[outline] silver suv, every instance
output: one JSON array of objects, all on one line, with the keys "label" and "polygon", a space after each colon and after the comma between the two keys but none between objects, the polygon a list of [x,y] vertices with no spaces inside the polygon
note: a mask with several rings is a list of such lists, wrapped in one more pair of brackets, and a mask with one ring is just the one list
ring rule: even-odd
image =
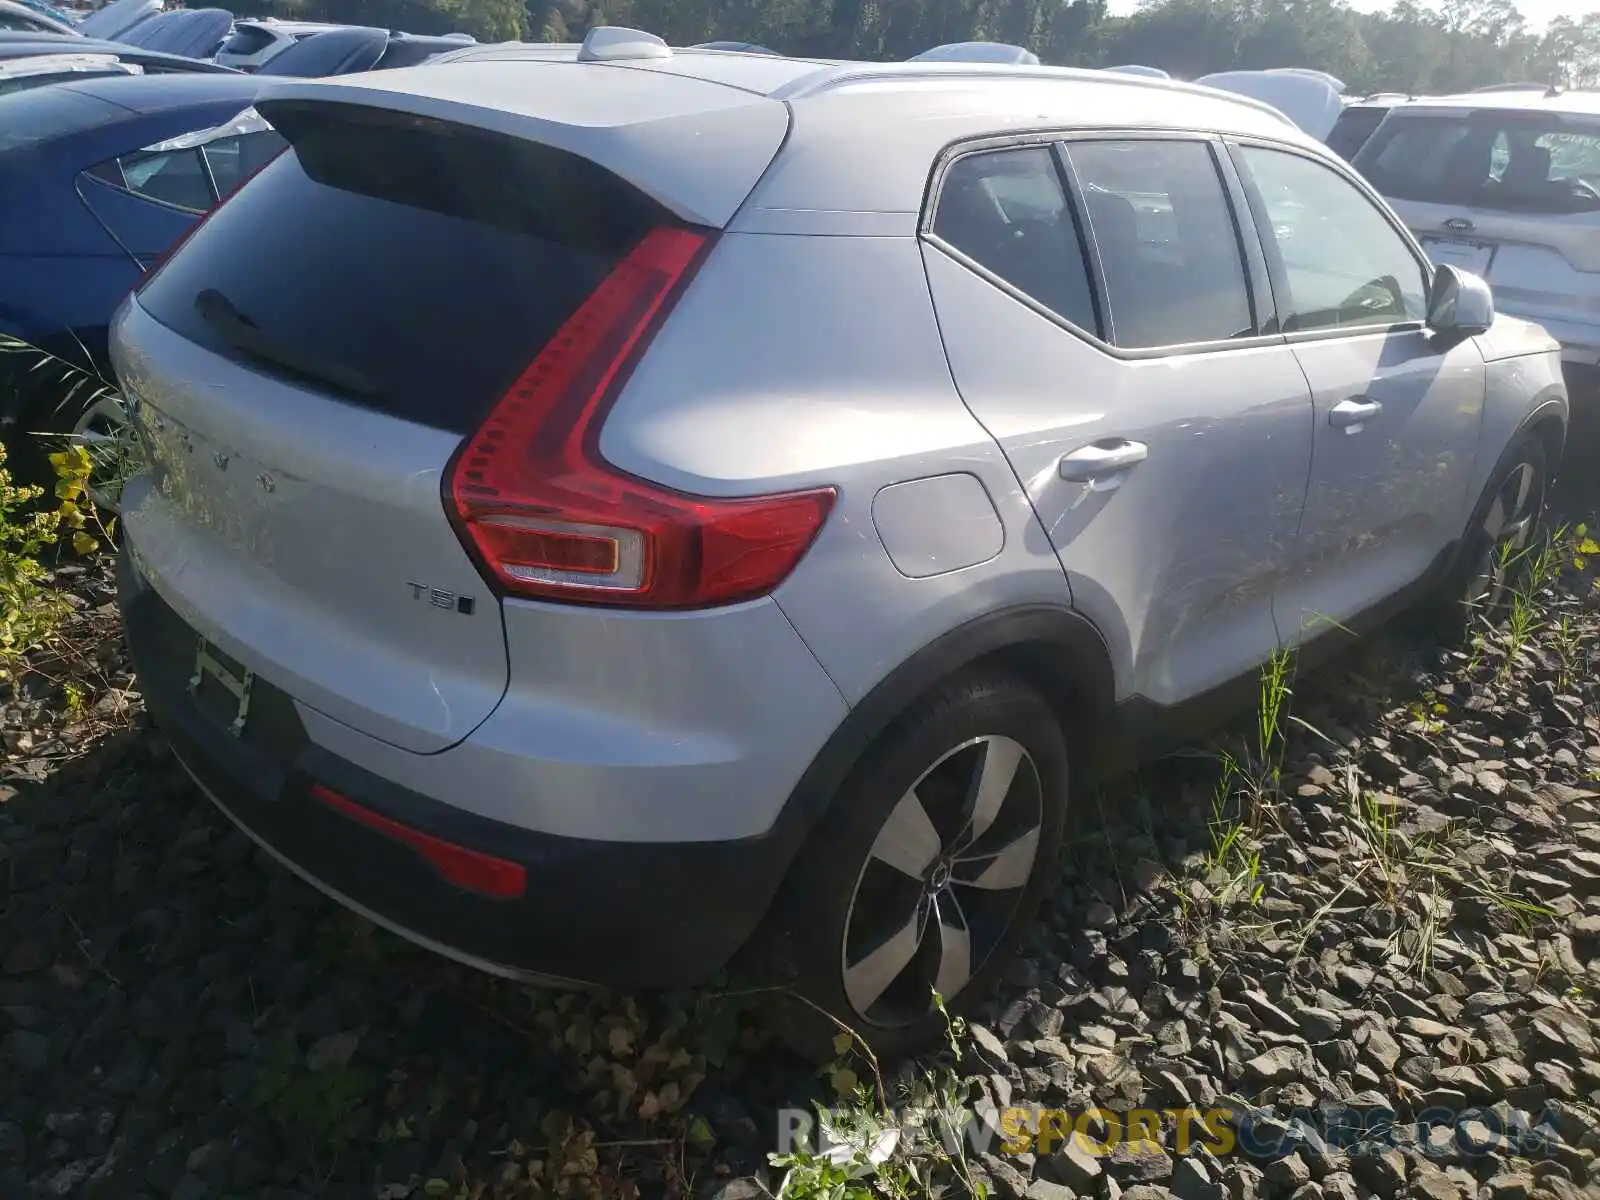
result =
[{"label": "silver suv", "polygon": [[1600,401],[1600,92],[1562,92],[1535,86],[1516,85],[1453,97],[1416,101],[1395,107],[1354,159],[1355,165],[1392,204],[1434,261],[1462,266],[1488,279],[1500,309],[1538,322],[1560,341],[1574,387]]},{"label": "silver suv", "polygon": [[148,706],[205,792],[269,852],[341,902],[450,957],[517,977],[655,988],[706,979],[748,944],[779,947],[801,990],[894,1053],[938,1030],[931,990],[958,1007],[981,994],[1049,880],[1065,823],[1091,819],[1077,787],[1226,699],[1276,650],[1417,599],[1452,615],[1499,584],[1497,548],[1526,542],[1562,445],[1567,412],[1556,345],[1536,327],[1494,316],[1482,281],[1428,263],[1394,216],[1339,159],[1262,104],[1203,88],[1121,74],[977,63],[836,64],[668,46],[631,30],[601,29],[582,47],[486,47],[445,65],[269,88],[258,107],[291,147],[207,219],[118,313],[112,352],[150,462],[124,495],[123,607]]}]

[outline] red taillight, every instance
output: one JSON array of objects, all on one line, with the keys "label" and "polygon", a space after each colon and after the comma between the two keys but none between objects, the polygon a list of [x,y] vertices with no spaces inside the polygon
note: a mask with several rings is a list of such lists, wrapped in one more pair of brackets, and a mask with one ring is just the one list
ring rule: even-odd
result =
[{"label": "red taillight", "polygon": [[310,795],[320,803],[413,849],[445,880],[461,888],[495,899],[513,899],[525,894],[526,872],[522,865],[465,848],[410,828],[377,813],[320,784],[313,784]]},{"label": "red taillight", "polygon": [[604,463],[597,450],[599,427],[610,402],[674,300],[709,249],[711,234],[665,226],[651,231],[613,270],[547,344],[459,452],[447,476],[446,501],[468,546],[491,581],[508,593],[536,598],[662,608],[704,607],[751,598],[771,590],[793,569],[819,530],[836,494],[828,489],[737,499],[691,497],[639,480]]}]

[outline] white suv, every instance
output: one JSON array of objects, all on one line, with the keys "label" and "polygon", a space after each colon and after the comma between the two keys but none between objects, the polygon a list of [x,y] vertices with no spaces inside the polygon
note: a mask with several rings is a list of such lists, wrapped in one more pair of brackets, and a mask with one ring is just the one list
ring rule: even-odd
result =
[{"label": "white suv", "polygon": [[1066,823],[1093,819],[1076,786],[1243,691],[1274,651],[1422,599],[1457,619],[1467,597],[1494,605],[1507,557],[1531,537],[1565,429],[1557,347],[1536,327],[1494,316],[1483,282],[1428,263],[1401,224],[1339,159],[1266,106],[1218,91],[1122,74],[950,61],[842,64],[668,46],[633,30],[600,29],[581,47],[487,47],[423,68],[270,86],[257,105],[290,147],[211,215],[118,313],[111,350],[151,464],[125,491],[122,603],[147,705],[198,782],[254,838],[317,886],[410,938],[495,972],[642,987],[704,980],[749,942],[784,948],[800,989],[893,1052],[940,1030],[934,988],[958,1010],[981,994],[1049,880]]},{"label": "white suv", "polygon": [[1499,309],[1539,322],[1561,342],[1573,385],[1593,403],[1600,402],[1600,93],[1517,86],[1396,105],[1353,161],[1398,211],[1434,261],[1459,265],[1488,279]]}]

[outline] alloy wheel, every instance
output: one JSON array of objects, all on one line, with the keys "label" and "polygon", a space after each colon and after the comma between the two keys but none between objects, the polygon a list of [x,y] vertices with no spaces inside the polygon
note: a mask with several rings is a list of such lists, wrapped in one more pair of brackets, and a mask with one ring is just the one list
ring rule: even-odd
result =
[{"label": "alloy wheel", "polygon": [[1498,612],[1510,591],[1532,541],[1544,500],[1544,477],[1536,463],[1524,459],[1510,469],[1498,488],[1485,514],[1481,528],[1488,545],[1485,557],[1468,597],[1470,607],[1475,611],[1491,615]]},{"label": "alloy wheel", "polygon": [[900,798],[879,830],[858,876],[846,918],[842,962],[844,992],[856,1014],[882,1027],[908,1024],[927,1014],[935,991],[948,1002],[962,990],[1006,938],[1025,888],[1035,872],[1043,824],[1043,793],[1039,770],[1029,752],[1015,739],[992,734],[967,740],[938,758]]}]

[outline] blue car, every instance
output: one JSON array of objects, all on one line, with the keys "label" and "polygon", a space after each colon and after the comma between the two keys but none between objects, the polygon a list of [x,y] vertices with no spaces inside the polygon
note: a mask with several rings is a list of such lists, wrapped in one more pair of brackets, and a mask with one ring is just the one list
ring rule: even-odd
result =
[{"label": "blue car", "polygon": [[[241,73],[107,77],[60,84],[0,96],[0,333],[105,373],[106,328],[116,307],[138,280],[220,200],[282,148],[281,137],[259,121],[236,120],[252,103],[263,82]],[[0,355],[0,422],[12,429],[86,433],[91,414],[81,405],[62,405],[60,387],[36,387],[41,373],[27,371],[23,355]]]}]

